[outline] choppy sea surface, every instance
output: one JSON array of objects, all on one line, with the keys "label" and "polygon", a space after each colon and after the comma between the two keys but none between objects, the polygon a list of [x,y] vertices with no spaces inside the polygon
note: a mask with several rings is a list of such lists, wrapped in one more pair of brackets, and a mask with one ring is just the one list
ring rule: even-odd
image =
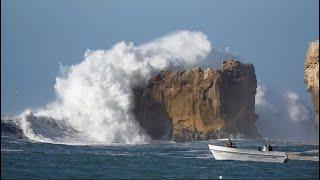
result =
[{"label": "choppy sea surface", "polygon": [[[214,159],[208,148],[208,144],[223,144],[223,141],[216,140],[208,141],[200,141],[181,143],[177,143],[169,141],[153,141],[149,144],[139,145],[85,146],[81,146],[54,144],[33,142],[23,138],[1,135],[1,179],[77,179],[81,178],[112,179],[118,178],[127,179],[148,179],[171,178],[212,179],[216,179],[220,178],[225,179],[235,178],[240,179],[275,179],[279,178],[284,179],[290,178],[299,179],[319,179],[319,146],[315,145],[291,142],[271,141],[274,151],[285,151],[289,153],[289,161],[283,164],[275,163],[231,161],[218,161]],[[263,141],[251,140],[235,140],[235,142],[240,148],[255,149],[263,144]]]}]

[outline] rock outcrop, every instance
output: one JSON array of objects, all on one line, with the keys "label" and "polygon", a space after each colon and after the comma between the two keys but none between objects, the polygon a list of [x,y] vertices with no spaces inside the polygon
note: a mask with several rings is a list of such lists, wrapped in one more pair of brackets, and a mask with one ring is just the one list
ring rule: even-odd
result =
[{"label": "rock outcrop", "polygon": [[319,125],[319,40],[312,42],[309,44],[309,48],[306,55],[306,58],[304,66],[304,80],[308,90],[311,94],[312,101],[313,105],[313,109],[315,110],[316,114],[316,120],[318,127]]},{"label": "rock outcrop", "polygon": [[224,62],[221,70],[216,70],[209,68],[203,71],[198,67],[191,69],[178,72],[167,71],[163,71],[155,77],[149,80],[148,84],[144,87],[134,88],[135,100],[135,104],[134,113],[140,124],[151,137],[155,139],[172,139],[176,141],[197,140],[220,138],[226,137],[231,134],[235,135],[240,134],[244,137],[256,137],[260,136],[256,128],[255,123],[258,117],[255,113],[255,98],[257,83],[253,64],[243,64],[237,61],[231,60]]}]

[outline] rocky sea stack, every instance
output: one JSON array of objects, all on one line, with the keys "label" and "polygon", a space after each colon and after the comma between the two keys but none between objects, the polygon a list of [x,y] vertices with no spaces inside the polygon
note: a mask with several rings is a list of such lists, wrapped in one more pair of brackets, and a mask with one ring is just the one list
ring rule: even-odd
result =
[{"label": "rocky sea stack", "polygon": [[304,80],[308,90],[311,94],[312,101],[313,105],[313,108],[316,113],[316,117],[315,119],[317,123],[318,127],[319,125],[319,40],[312,42],[309,44],[309,48],[306,55],[306,58],[304,66]]},{"label": "rocky sea stack", "polygon": [[230,134],[236,135],[240,135],[245,138],[252,138],[260,136],[255,125],[258,116],[255,112],[255,98],[257,83],[253,64],[245,64],[232,60],[223,62],[222,68],[217,70],[209,68],[204,71],[198,67],[182,71],[162,71],[156,76],[150,79],[147,85],[143,87],[138,87],[134,89],[135,99],[134,113],[142,128],[154,139],[172,139],[176,141],[201,140],[220,138],[226,137]]}]

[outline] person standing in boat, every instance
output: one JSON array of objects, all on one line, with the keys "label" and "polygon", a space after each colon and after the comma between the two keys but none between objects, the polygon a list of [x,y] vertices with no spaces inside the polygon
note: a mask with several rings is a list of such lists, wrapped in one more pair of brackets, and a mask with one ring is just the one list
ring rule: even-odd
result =
[{"label": "person standing in boat", "polygon": [[269,138],[266,138],[265,145],[263,147],[262,151],[272,151],[272,147],[269,142],[268,139]]},{"label": "person standing in boat", "polygon": [[231,143],[231,138],[229,137],[227,141],[226,140],[224,145],[226,146],[224,147],[231,147],[232,141]]},{"label": "person standing in boat", "polygon": [[225,147],[236,148],[235,143],[234,144],[231,140],[231,138],[230,135],[228,139],[225,143]]},{"label": "person standing in boat", "polygon": [[268,151],[272,151],[272,147],[269,142],[266,142],[266,146]]}]

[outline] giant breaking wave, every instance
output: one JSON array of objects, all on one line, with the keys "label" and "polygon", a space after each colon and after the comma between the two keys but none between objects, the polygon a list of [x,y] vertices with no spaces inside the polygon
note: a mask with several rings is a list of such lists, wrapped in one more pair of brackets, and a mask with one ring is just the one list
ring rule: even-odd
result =
[{"label": "giant breaking wave", "polygon": [[195,65],[202,61],[207,57],[211,50],[211,45],[206,35],[200,32],[182,31],[178,31],[148,43],[136,46],[131,42],[120,42],[115,45],[109,50],[87,50],[84,56],[84,60],[78,64],[66,68],[62,75],[56,78],[55,90],[56,94],[56,100],[45,107],[37,110],[27,110],[20,115],[14,118],[16,123],[22,129],[23,133],[28,139],[42,142],[72,144],[110,144],[114,143],[127,144],[132,144],[147,143],[150,139],[141,129],[131,114],[133,93],[132,88],[147,82],[149,78],[164,69],[174,69],[187,68]]}]

